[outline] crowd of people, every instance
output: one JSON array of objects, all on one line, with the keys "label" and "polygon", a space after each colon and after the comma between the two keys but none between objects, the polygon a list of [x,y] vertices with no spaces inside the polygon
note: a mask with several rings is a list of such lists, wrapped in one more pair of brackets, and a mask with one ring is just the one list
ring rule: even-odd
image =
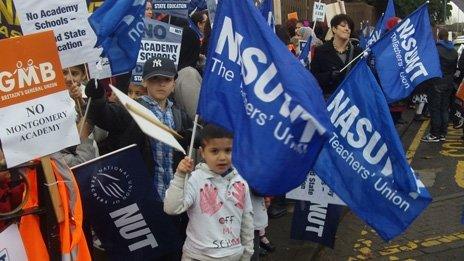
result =
[{"label": "crowd of people", "polygon": [[[233,167],[231,159],[233,135],[220,127],[203,122],[199,137],[195,137],[197,152],[193,158],[185,157],[171,147],[144,134],[130,115],[114,96],[108,86],[109,80],[87,79],[84,66],[75,66],[63,70],[67,88],[80,116],[77,123],[82,144],[57,152],[55,156],[61,158],[71,167],[131,144],[137,144],[147,168],[153,177],[154,197],[164,204],[164,210],[172,219],[185,241],[182,248],[161,260],[255,260],[274,251],[276,247],[267,238],[268,217],[279,217],[286,214],[284,195],[272,198],[255,193]],[[148,109],[165,125],[184,137],[179,142],[185,149],[189,146],[203,75],[211,26],[206,10],[191,14],[193,25],[182,19],[171,18],[169,22],[183,28],[179,65],[166,58],[155,57],[146,61],[143,68],[142,84],[128,83],[129,77],[119,77],[110,80],[132,98]],[[348,15],[340,14],[331,19],[328,29],[334,34],[330,40],[324,41],[325,32],[320,25],[313,29],[296,20],[289,20],[285,26],[276,25],[276,34],[297,58],[300,53],[299,42],[311,39],[310,70],[317,80],[327,100],[355,64],[355,60],[363,51],[353,39],[354,23]],[[427,94],[427,106],[431,119],[431,131],[423,138],[423,142],[436,142],[446,140],[449,116],[454,116],[459,109],[454,102],[454,94],[464,73],[464,57],[458,58],[458,54],[449,40],[447,31],[439,29],[437,47],[444,77],[428,81],[418,88],[418,95]],[[151,1],[147,1],[145,17],[168,22],[168,17],[154,12]],[[225,234],[217,220],[221,217],[231,217],[230,231]],[[402,125],[401,110],[393,103],[391,109],[394,122]],[[86,227],[86,235],[91,246],[96,242],[91,227]],[[83,118],[82,109],[89,102],[91,98],[87,120]],[[399,106],[410,104],[410,98]],[[391,28],[400,20],[395,18]],[[218,243],[217,238],[225,239]],[[98,246],[104,249],[105,244]]]}]

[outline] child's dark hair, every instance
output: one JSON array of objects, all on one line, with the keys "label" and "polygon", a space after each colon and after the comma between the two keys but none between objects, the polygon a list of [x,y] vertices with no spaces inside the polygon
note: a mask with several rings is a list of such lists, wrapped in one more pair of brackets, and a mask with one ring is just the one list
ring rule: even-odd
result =
[{"label": "child's dark hair", "polygon": [[205,147],[205,143],[212,139],[222,138],[226,138],[233,139],[233,134],[223,128],[213,124],[206,124],[208,125],[204,126],[201,132],[200,139],[202,148],[203,147]]}]

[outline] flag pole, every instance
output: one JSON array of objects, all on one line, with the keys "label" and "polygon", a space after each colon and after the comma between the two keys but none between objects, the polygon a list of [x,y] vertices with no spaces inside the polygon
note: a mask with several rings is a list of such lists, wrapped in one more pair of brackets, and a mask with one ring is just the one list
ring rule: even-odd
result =
[{"label": "flag pole", "polygon": [[195,115],[195,116],[193,129],[191,138],[189,150],[188,155],[189,158],[192,158],[193,149],[194,141],[198,124],[198,114]]},{"label": "flag pole", "polygon": [[368,49],[365,50],[358,55],[358,56],[353,59],[344,67],[339,71],[342,72],[347,69],[350,65],[356,61],[366,53],[370,50]]}]

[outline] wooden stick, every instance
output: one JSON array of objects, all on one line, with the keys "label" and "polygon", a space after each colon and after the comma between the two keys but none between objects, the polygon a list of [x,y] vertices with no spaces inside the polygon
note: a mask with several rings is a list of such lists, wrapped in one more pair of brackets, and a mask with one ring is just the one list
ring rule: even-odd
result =
[{"label": "wooden stick", "polygon": [[51,160],[49,156],[46,156],[41,158],[41,163],[43,170],[45,179],[48,185],[49,192],[51,199],[53,207],[57,220],[58,224],[64,221],[64,212],[60,196],[56,182],[55,176],[54,176],[51,163]]},{"label": "wooden stick", "polygon": [[155,119],[152,119],[150,115],[148,115],[144,112],[137,108],[127,103],[125,105],[128,110],[134,113],[148,121],[166,131],[178,138],[182,139],[183,137],[180,135],[175,131],[171,129],[162,123],[154,120]]}]

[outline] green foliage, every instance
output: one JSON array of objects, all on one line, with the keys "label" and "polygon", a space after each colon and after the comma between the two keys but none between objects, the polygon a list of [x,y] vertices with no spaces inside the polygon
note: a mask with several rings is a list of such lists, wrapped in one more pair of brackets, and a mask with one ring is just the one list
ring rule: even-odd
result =
[{"label": "green foliage", "polygon": [[[451,11],[452,7],[449,0],[429,0],[429,7],[430,19],[432,24],[443,24],[444,22],[443,16],[445,9],[445,1],[446,3],[446,18],[449,18],[451,15]],[[408,15],[425,2],[426,1],[408,0],[394,0],[396,12],[397,16],[403,18]],[[378,11],[379,15],[385,10],[388,0],[365,0],[363,1],[369,4],[375,6]]]}]

